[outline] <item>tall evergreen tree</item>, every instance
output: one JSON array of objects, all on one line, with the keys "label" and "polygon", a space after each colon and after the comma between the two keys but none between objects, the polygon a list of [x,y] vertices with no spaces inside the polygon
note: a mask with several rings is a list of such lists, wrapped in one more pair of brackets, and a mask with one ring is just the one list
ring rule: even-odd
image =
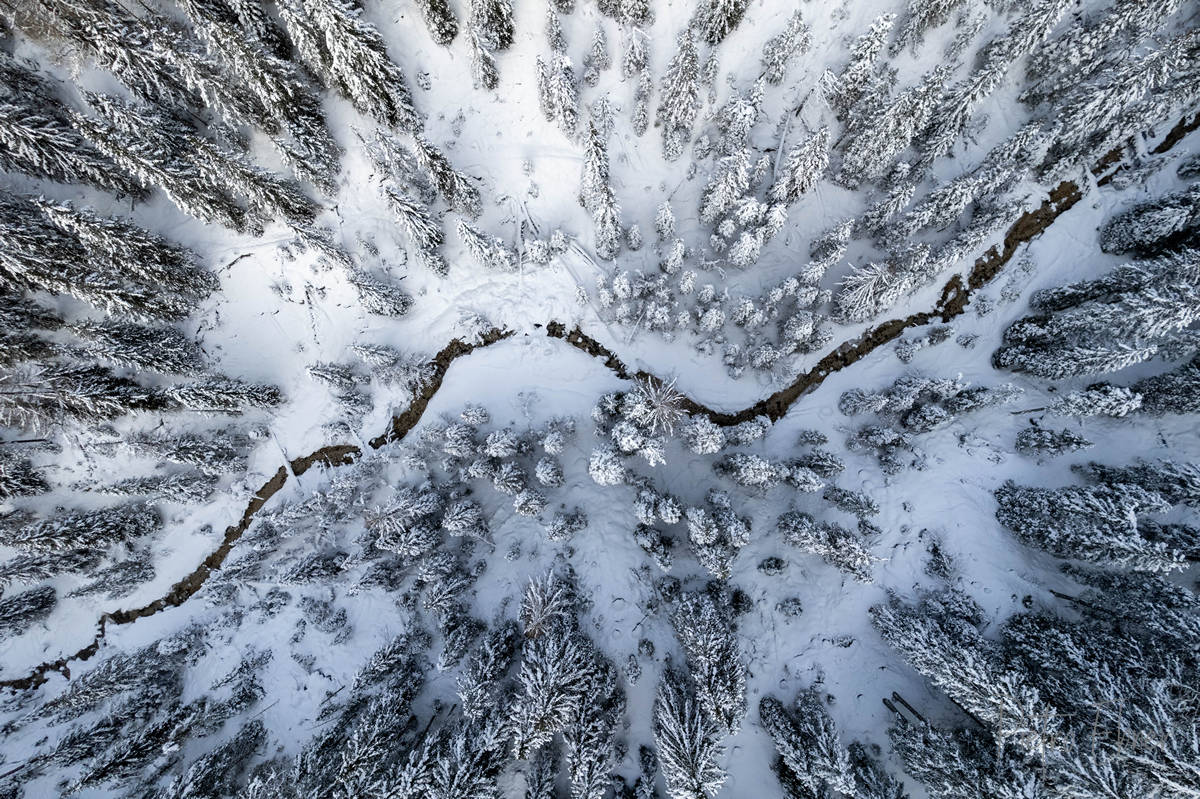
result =
[{"label": "tall evergreen tree", "polygon": [[569,137],[574,135],[579,119],[578,94],[572,62],[566,55],[554,54],[548,64],[542,60],[540,56],[536,59],[536,68],[539,102],[543,113],[547,120],[555,123],[563,133]]},{"label": "tall evergreen tree", "polygon": [[696,12],[694,23],[701,37],[710,45],[718,45],[740,22],[749,4],[749,0],[703,0]]},{"label": "tall evergreen tree", "polygon": [[783,30],[767,41],[764,47],[762,58],[763,74],[769,83],[777,85],[782,84],[789,63],[798,55],[807,51],[811,46],[810,28],[803,20],[800,10],[796,9],[792,14]]},{"label": "tall evergreen tree", "polygon": [[29,65],[0,50],[0,168],[64,183],[87,183],[119,195],[142,197],[144,189],[95,148],[74,128],[69,113],[57,99],[51,85]]},{"label": "tall evergreen tree", "polygon": [[445,46],[449,45],[457,36],[459,29],[459,24],[451,9],[447,0],[417,0],[417,4],[420,9],[424,20],[435,43]]},{"label": "tall evergreen tree", "polygon": [[685,674],[668,666],[661,675],[654,706],[654,732],[658,758],[670,799],[713,799],[727,779],[727,774],[717,761],[725,754],[721,739],[723,731],[718,723],[704,711],[692,692]]},{"label": "tall evergreen tree", "polygon": [[700,107],[699,61],[695,41],[690,29],[681,33],[677,40],[677,49],[668,66],[661,83],[660,100],[655,123],[662,128],[664,155],[669,160],[675,160],[682,154],[683,148],[691,134]]},{"label": "tall evergreen tree", "polygon": [[362,19],[362,10],[356,0],[281,0],[277,7],[300,60],[331,88],[336,89],[352,103],[356,109],[381,123],[409,132],[419,131],[422,125],[420,116],[413,106],[406,80],[400,69],[388,56],[385,43],[375,27]]}]

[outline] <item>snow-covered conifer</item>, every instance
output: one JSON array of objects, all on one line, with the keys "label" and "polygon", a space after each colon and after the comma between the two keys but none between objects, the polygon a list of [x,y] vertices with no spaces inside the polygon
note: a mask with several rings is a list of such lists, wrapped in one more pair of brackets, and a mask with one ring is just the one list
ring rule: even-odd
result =
[{"label": "snow-covered conifer", "polygon": [[116,543],[130,542],[161,529],[163,523],[159,512],[144,503],[139,502],[93,510],[78,510],[26,523],[6,533],[5,543],[21,551],[38,553],[73,549],[104,548]]},{"label": "snow-covered conifer", "polygon": [[793,203],[820,180],[828,164],[830,135],[828,128],[823,127],[806,140],[790,149],[783,164],[783,170],[769,190],[768,194],[773,202],[786,205]]},{"label": "snow-covered conifer", "polygon": [[1108,416],[1120,418],[1141,408],[1143,399],[1141,395],[1123,387],[1103,383],[1090,386],[1083,390],[1070,392],[1052,403],[1048,410],[1056,414],[1086,417],[1091,416]]},{"label": "snow-covered conifer", "polygon": [[689,670],[695,684],[701,705],[707,714],[728,733],[736,733],[746,710],[746,668],[742,661],[730,619],[709,596],[688,594],[684,597],[672,616],[672,623],[681,646],[686,654]]},{"label": "snow-covered conifer", "polygon": [[421,130],[421,120],[413,105],[405,77],[388,55],[384,41],[375,27],[362,19],[362,10],[356,0],[282,0],[277,7],[299,57],[308,68],[328,85],[343,94],[359,111],[372,117],[381,123],[410,132]]},{"label": "snow-covered conifer", "polygon": [[508,272],[515,271],[518,266],[517,258],[509,245],[500,238],[488,236],[460,218],[457,228],[458,234],[469,252],[479,264],[493,270]]},{"label": "snow-covered conifer", "polygon": [[1200,354],[1190,361],[1168,372],[1139,380],[1129,388],[1143,396],[1142,410],[1154,416],[1193,413],[1200,409]]},{"label": "snow-covered conifer", "polygon": [[796,780],[814,796],[821,796],[831,790],[853,795],[854,787],[848,755],[839,742],[836,729],[820,695],[812,688],[800,693],[793,712],[775,697],[765,696],[759,702],[760,719],[773,740],[790,777]]},{"label": "snow-covered conifer", "polygon": [[74,420],[86,424],[92,424],[142,410],[161,410],[167,404],[162,394],[96,365],[79,366],[55,363],[26,369],[0,372],[0,424],[32,431],[41,431],[51,426]]},{"label": "snow-covered conifer", "polygon": [[837,180],[850,187],[856,187],[864,181],[876,180],[891,169],[894,158],[907,147],[932,118],[941,90],[947,79],[950,70],[939,66],[926,75],[921,82],[904,91],[883,110],[882,114],[854,136],[844,147],[844,156]]},{"label": "snow-covered conifer", "polygon": [[835,523],[819,522],[808,514],[789,510],[778,519],[778,527],[786,542],[803,550],[821,556],[826,562],[864,582],[870,582],[872,578],[872,568],[876,559],[853,532]]},{"label": "snow-covered conifer", "polygon": [[821,497],[843,512],[852,514],[862,519],[879,513],[879,506],[870,496],[865,493],[841,488],[837,486],[828,486]]},{"label": "snow-covered conifer", "polygon": [[536,69],[539,100],[542,111],[547,120],[553,122],[569,137],[574,135],[578,124],[579,114],[578,92],[572,63],[569,57],[559,54],[551,56],[549,65],[539,57],[536,60]]},{"label": "snow-covered conifer", "polygon": [[721,739],[723,731],[716,720],[703,710],[688,682],[687,676],[678,670],[668,667],[662,672],[654,704],[654,732],[658,758],[670,799],[714,799],[728,777],[718,761],[725,755]]},{"label": "snow-covered conifer", "polygon": [[1065,428],[1060,431],[1037,427],[1028,427],[1018,433],[1015,443],[1016,451],[1029,456],[1048,456],[1053,457],[1093,447],[1093,442]]},{"label": "snow-covered conifer", "polygon": [[55,98],[50,84],[25,63],[6,53],[0,53],[0,84],[5,90],[5,96],[0,103],[0,165],[6,170],[66,183],[88,183],[119,195],[140,196],[146,192],[141,185],[119,170],[115,164],[96,149],[75,129],[67,112]]},{"label": "snow-covered conifer", "polygon": [[435,43],[445,46],[449,45],[457,35],[459,30],[459,24],[447,0],[417,0],[417,4],[420,9],[424,20]]},{"label": "snow-covered conifer", "polygon": [[1141,203],[1109,220],[1100,230],[1100,245],[1105,252],[1118,253],[1132,252],[1153,255],[1169,248],[1171,243],[1191,234],[1192,229],[1200,215],[1200,186],[1194,186],[1186,190],[1164,195],[1150,201]]},{"label": "snow-covered conifer", "polygon": [[414,139],[416,157],[419,164],[429,175],[439,192],[451,208],[473,219],[478,217],[481,212],[480,194],[472,179],[467,175],[454,169],[449,160],[441,151],[421,135],[416,135]]},{"label": "snow-covered conifer", "polygon": [[700,106],[699,61],[694,35],[689,27],[677,38],[677,50],[668,66],[661,83],[660,100],[657,112],[657,124],[662,127],[664,154],[667,160],[675,160],[682,154],[684,146],[689,138]]},{"label": "snow-covered conifer", "polygon": [[725,435],[721,428],[717,425],[706,415],[697,415],[681,428],[681,436],[692,452],[698,455],[716,454],[725,446]]},{"label": "snow-covered conifer", "polygon": [[710,45],[718,45],[736,27],[741,20],[749,4],[749,0],[702,0],[701,6],[697,9],[694,23],[701,37]]},{"label": "snow-covered conifer", "polygon": [[1146,540],[1138,528],[1139,515],[1164,512],[1169,507],[1159,495],[1131,485],[1097,486],[1068,486],[1056,489],[1021,486],[1009,481],[996,490],[998,520],[1014,532],[1021,541],[1059,556],[1112,566],[1125,566],[1140,571],[1169,572],[1182,567],[1182,554],[1164,543]]},{"label": "snow-covered conifer", "polygon": [[762,58],[763,74],[768,82],[777,85],[782,83],[789,63],[797,55],[806,52],[811,46],[810,28],[803,20],[800,10],[796,9],[783,30],[767,41],[764,47]]},{"label": "snow-covered conifer", "polygon": [[42,587],[14,594],[0,600],[0,637],[22,634],[35,624],[47,618],[57,604],[56,590],[51,586]]},{"label": "snow-covered conifer", "polygon": [[943,24],[948,21],[951,13],[956,7],[962,4],[962,0],[910,0],[903,20],[889,49],[890,54],[894,56],[902,51],[906,46],[910,46],[915,50],[923,41],[924,33],[929,29]]},{"label": "snow-covered conifer", "polygon": [[845,115],[852,106],[858,101],[871,78],[874,62],[883,49],[896,18],[895,14],[888,13],[876,18],[867,32],[857,39],[851,50],[850,59],[847,65],[836,79],[834,100],[841,114]]},{"label": "snow-covered conifer", "polygon": [[747,190],[749,177],[748,151],[744,148],[720,159],[702,195],[700,209],[700,216],[703,221],[710,224],[717,222]]},{"label": "snow-covered conifer", "polygon": [[570,512],[557,511],[546,527],[546,534],[548,539],[555,542],[567,541],[577,532],[587,527],[587,518],[580,509],[576,508]]}]

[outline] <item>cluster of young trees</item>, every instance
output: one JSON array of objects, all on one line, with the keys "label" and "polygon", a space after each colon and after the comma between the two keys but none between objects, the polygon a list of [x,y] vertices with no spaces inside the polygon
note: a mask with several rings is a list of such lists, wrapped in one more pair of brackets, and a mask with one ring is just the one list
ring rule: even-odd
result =
[{"label": "cluster of young trees", "polygon": [[600,310],[615,321],[659,334],[669,342],[682,331],[694,334],[696,350],[709,356],[718,350],[730,376],[737,378],[749,368],[786,376],[792,365],[788,355],[817,351],[834,338],[824,316],[814,309],[828,298],[829,293],[792,276],[756,297],[732,297],[727,290],[718,293],[715,283],[697,285],[698,273],[694,270],[679,271],[685,250],[681,240],[677,240],[678,249],[669,250],[662,273],[649,275],[641,271],[622,271],[598,278],[596,294]]},{"label": "cluster of young trees", "polygon": [[845,415],[875,414],[883,424],[868,425],[858,428],[846,442],[850,450],[874,452],[885,474],[893,474],[911,465],[920,465],[925,458],[916,446],[915,437],[931,432],[950,423],[959,416],[993,406],[1011,402],[1021,395],[1021,389],[1007,384],[992,388],[981,386],[971,387],[959,379],[939,379],[913,374],[899,378],[888,390],[874,393],[855,388],[843,393],[838,402],[839,410]]}]

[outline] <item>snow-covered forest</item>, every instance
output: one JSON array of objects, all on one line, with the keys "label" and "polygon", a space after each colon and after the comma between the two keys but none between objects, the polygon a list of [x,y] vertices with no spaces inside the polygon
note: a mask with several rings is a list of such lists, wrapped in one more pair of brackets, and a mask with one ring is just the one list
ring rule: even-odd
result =
[{"label": "snow-covered forest", "polygon": [[1169,0],[0,0],[0,797],[124,797],[144,799],[1200,799],[1200,2]]}]

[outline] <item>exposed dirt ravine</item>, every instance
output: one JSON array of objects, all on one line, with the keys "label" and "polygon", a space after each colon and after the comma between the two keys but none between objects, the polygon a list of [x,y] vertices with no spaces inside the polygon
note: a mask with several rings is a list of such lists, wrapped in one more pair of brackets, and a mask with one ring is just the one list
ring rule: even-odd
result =
[{"label": "exposed dirt ravine", "polygon": [[[777,422],[800,397],[818,387],[828,376],[847,367],[900,336],[907,329],[936,321],[947,322],[965,311],[972,293],[994,279],[1022,245],[1034,239],[1083,197],[1076,182],[1065,181],[1053,189],[1040,207],[1022,215],[1008,230],[1003,240],[977,260],[965,280],[958,273],[947,281],[935,306],[929,310],[881,323],[837,347],[790,384],[746,408],[733,412],[717,411],[685,396],[683,406],[690,414],[704,413],[721,426],[733,425],[764,415]],[[96,654],[110,624],[123,625],[188,601],[223,563],[264,505],[286,485],[290,474],[298,477],[316,465],[331,467],[352,464],[362,453],[361,446],[335,443],[292,461],[280,468],[252,497],[238,523],[227,528],[219,546],[163,596],[135,609],[110,611],[100,617],[93,641],[75,653],[40,665],[24,677],[0,681],[0,688],[27,690],[43,684],[55,671],[70,678],[70,662],[88,659]],[[514,331],[491,329],[472,344],[455,338],[440,351],[430,363],[432,377],[406,410],[393,418],[384,432],[368,442],[372,450],[401,439],[418,424],[429,403],[439,389],[451,364],[459,358],[513,336]],[[545,333],[604,361],[603,365],[621,378],[661,382],[661,378],[641,370],[632,372],[615,353],[577,328],[569,330],[561,322],[551,321],[544,326]],[[1163,154],[1200,125],[1200,114],[1178,121],[1151,154]],[[1098,164],[1098,171],[1121,160],[1121,148],[1106,155]],[[1098,180],[1099,186],[1110,182],[1113,171]]]}]

